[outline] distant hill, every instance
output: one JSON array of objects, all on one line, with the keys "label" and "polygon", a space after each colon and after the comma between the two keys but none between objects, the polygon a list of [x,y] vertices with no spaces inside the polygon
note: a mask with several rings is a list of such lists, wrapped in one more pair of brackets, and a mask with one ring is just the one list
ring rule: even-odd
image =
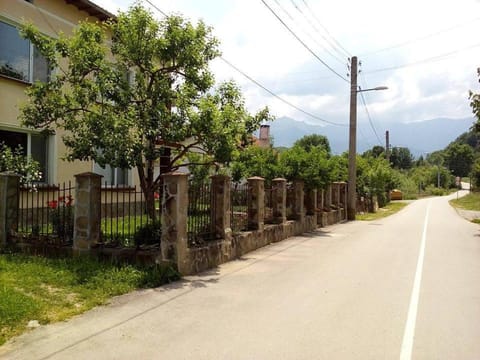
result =
[{"label": "distant hill", "polygon": [[[408,147],[415,156],[443,149],[460,135],[469,130],[474,120],[473,118],[455,119],[442,118],[408,123],[391,123],[388,128],[390,135],[390,145],[395,146]],[[329,140],[333,153],[338,154],[348,150],[348,127],[341,127],[329,125],[325,126],[315,125],[297,121],[287,117],[282,117],[271,123],[270,134],[273,138],[275,146],[291,147],[295,141],[306,135],[317,133],[316,134],[326,135]],[[371,134],[371,129],[368,127],[357,132],[358,139],[357,141],[358,147],[357,151],[360,153],[374,145],[378,145],[377,139],[371,137],[366,140],[371,144],[367,144],[362,134]],[[379,132],[382,142],[384,142],[384,134]],[[361,124],[362,128],[368,125]]]}]

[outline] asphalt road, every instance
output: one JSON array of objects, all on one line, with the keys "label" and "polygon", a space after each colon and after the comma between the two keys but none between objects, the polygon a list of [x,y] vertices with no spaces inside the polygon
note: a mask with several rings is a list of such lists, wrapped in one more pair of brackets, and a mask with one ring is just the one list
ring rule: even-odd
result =
[{"label": "asphalt road", "polygon": [[432,198],[413,202],[394,216],[372,222],[354,222],[332,226],[318,232],[290,239],[249,254],[240,260],[225,264],[215,271],[186,279],[166,287],[133,293],[116,299],[111,305],[95,309],[68,322],[44,326],[19,338],[0,349],[0,358],[15,359],[276,359],[480,359],[480,227],[463,219],[448,205],[447,198]]}]

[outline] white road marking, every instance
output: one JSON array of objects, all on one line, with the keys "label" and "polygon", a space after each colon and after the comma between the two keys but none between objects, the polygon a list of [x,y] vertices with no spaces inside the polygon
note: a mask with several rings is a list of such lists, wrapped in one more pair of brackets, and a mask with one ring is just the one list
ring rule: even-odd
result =
[{"label": "white road marking", "polygon": [[424,259],[426,239],[429,214],[431,202],[429,202],[427,206],[420,249],[417,264],[414,282],[410,302],[407,320],[402,343],[400,356],[400,360],[410,360],[412,355],[413,346],[413,342],[415,334],[415,329],[418,306]]}]

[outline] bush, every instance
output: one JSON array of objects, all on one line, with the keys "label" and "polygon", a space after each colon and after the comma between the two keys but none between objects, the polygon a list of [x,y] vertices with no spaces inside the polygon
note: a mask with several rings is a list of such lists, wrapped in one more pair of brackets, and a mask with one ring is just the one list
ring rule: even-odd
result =
[{"label": "bush", "polygon": [[445,189],[436,187],[430,185],[428,186],[427,186],[425,190],[428,195],[437,196],[442,196],[447,194],[447,192]]},{"label": "bush", "polygon": [[141,245],[150,245],[159,244],[161,239],[161,224],[159,221],[155,221],[144,225],[138,228],[134,236],[134,242],[137,247]]}]

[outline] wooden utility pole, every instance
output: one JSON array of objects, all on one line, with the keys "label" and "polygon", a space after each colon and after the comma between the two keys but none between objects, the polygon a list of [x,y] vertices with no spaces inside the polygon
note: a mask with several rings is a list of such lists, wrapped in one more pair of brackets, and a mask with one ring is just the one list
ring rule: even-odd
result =
[{"label": "wooden utility pole", "polygon": [[348,177],[348,187],[347,210],[347,220],[355,220],[356,214],[356,203],[357,199],[356,188],[356,138],[357,116],[357,56],[352,56],[351,61],[350,76],[351,80],[350,103],[350,112],[349,135]]},{"label": "wooden utility pole", "polygon": [[385,135],[386,137],[386,150],[385,148],[386,159],[389,164],[390,160],[390,148],[389,135],[389,131],[387,130]]}]

